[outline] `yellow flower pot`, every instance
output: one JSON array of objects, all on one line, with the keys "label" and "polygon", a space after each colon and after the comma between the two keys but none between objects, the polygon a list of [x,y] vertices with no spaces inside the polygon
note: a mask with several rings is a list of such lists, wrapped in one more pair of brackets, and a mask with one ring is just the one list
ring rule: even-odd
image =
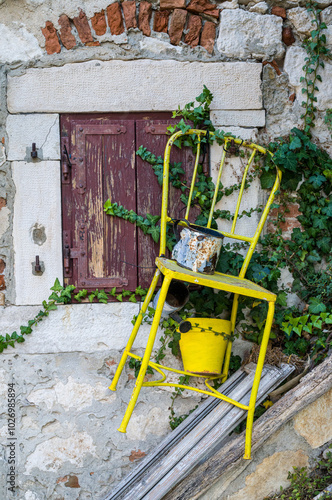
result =
[{"label": "yellow flower pot", "polygon": [[181,333],[181,338],[179,343],[184,367],[184,371],[201,375],[216,375],[221,374],[224,357],[228,340],[226,339],[231,333],[231,325],[230,321],[217,319],[201,318],[191,318],[187,320],[191,323],[192,327],[187,333]]}]

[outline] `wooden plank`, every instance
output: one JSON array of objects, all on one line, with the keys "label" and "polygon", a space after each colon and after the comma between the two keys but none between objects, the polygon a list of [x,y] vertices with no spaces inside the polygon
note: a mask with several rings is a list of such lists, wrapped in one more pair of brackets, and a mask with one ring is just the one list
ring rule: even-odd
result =
[{"label": "wooden plank", "polygon": [[[155,500],[162,497],[175,483],[175,481],[183,477],[187,465],[190,467],[204,456],[207,450],[214,449],[230,433],[229,426],[225,426],[225,431],[219,428],[225,418],[230,414],[229,421],[234,428],[241,419],[245,418],[244,411],[223,402],[210,398],[217,403],[195,425],[190,427],[181,440],[177,439],[173,440],[171,449],[167,455],[161,455],[153,454],[145,459],[145,464],[142,464],[120,483],[112,495],[103,500],[113,500],[121,498],[128,500],[134,500],[142,498],[147,498]],[[237,378],[228,386],[228,390],[224,390],[227,383],[222,387],[222,392],[237,400],[248,404],[254,375],[254,371],[239,376],[240,369],[236,374]],[[292,368],[281,370],[274,367],[264,367],[259,396],[261,398],[265,397],[266,389],[280,383],[283,377],[288,376]],[[199,407],[188,423],[195,421],[202,407]],[[159,448],[167,447],[169,451],[169,439],[167,438],[161,444]],[[188,419],[181,424],[181,428],[186,426]],[[210,403],[206,402],[203,411],[207,408]],[[192,457],[192,461],[188,460],[188,456]],[[202,442],[201,448],[197,445]],[[210,434],[214,429],[214,435]]]},{"label": "wooden plank", "polygon": [[[252,440],[252,452],[255,453],[267,440],[300,411],[319,398],[332,388],[332,356],[329,356],[325,361],[304,377],[299,385],[290,391],[276,403],[254,424]],[[203,463],[198,465],[191,473],[165,496],[163,500],[193,500],[197,499],[215,483],[225,471],[229,472],[239,466],[242,460],[243,452],[243,436],[241,435],[226,444],[211,457]]]},{"label": "wooden plank", "polygon": [[[131,120],[118,120],[117,122],[107,121],[105,125],[116,123],[117,128],[123,128],[125,132],[118,134],[104,133],[104,202],[109,198],[114,202],[123,205],[126,209],[136,211],[136,182],[135,159],[135,123]],[[106,276],[125,276],[128,280],[128,285],[122,287],[133,291],[137,286],[137,246],[136,242],[137,236],[137,229],[135,225],[117,217],[110,217],[104,213],[105,242],[106,264],[107,262]]]},{"label": "wooden plank", "polygon": [[[124,493],[136,482],[159,460],[168,453],[170,449],[174,446],[181,440],[205,418],[221,401],[213,397],[209,397],[197,408],[173,431],[143,460],[137,465],[129,475],[124,478],[108,496],[102,500],[115,500],[121,498]],[[249,375],[239,368],[222,386],[224,395],[229,395],[236,385],[245,379]]]},{"label": "wooden plank", "polygon": [[[204,461],[223,445],[222,443],[229,434],[246,416],[246,412],[239,408],[232,406],[229,411],[230,404],[223,402],[218,406],[223,407],[227,406],[228,410],[215,424],[211,422],[207,433],[205,433],[203,437],[201,433],[196,436],[190,436],[190,443],[186,445],[187,452],[177,461],[178,456],[172,456],[171,464],[177,463],[171,469],[167,463],[160,464],[162,469],[170,471],[159,480],[155,487],[151,489],[150,477],[144,479],[149,483],[149,491],[147,494],[136,496],[136,498],[143,498],[146,500],[160,500],[178,483],[193,470],[196,465]],[[280,370],[276,367],[268,366],[264,367],[256,404],[257,405],[265,399],[268,392],[269,392],[283,381],[295,369],[289,365],[284,365]],[[238,398],[242,404],[248,405],[250,398],[253,383],[249,383],[250,375],[247,380],[250,385],[249,390],[247,384],[246,392],[242,397]],[[124,499],[132,500],[133,497],[128,496]]]}]

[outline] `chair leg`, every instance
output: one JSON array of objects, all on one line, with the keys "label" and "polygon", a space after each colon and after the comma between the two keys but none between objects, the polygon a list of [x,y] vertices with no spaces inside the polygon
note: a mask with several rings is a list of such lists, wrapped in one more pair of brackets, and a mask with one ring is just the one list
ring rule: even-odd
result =
[{"label": "chair leg", "polygon": [[162,312],[168,289],[172,279],[165,276],[160,292],[160,294],[156,310],[152,324],[147,344],[144,355],[142,359],[141,367],[139,372],[133,392],[121,424],[118,430],[121,432],[125,433],[126,429],[140,392],[144,379],[150,358],[154,343]]},{"label": "chair leg", "polygon": [[[231,355],[232,347],[232,343],[233,343],[230,339],[227,344],[227,345],[223,367],[222,376],[222,384],[226,381],[228,374]],[[236,316],[237,316],[238,306],[239,296],[240,295],[236,294],[234,296],[231,314],[231,334],[233,335],[235,330]]]},{"label": "chair leg", "polygon": [[259,386],[266,353],[267,347],[269,341],[271,328],[272,326],[274,314],[274,309],[275,305],[274,302],[269,302],[268,307],[268,312],[265,326],[260,350],[252,389],[250,398],[248,414],[246,427],[245,450],[244,459],[251,459],[251,447],[252,431],[255,408],[258,390]]},{"label": "chair leg", "polygon": [[116,392],[116,387],[127,359],[129,353],[137,335],[138,331],[143,319],[143,315],[144,315],[152,298],[155,289],[159,279],[161,273],[158,268],[155,273],[149,289],[145,299],[142,306],[141,310],[138,315],[133,329],[125,349],[123,352],[122,356],[109,389]]}]

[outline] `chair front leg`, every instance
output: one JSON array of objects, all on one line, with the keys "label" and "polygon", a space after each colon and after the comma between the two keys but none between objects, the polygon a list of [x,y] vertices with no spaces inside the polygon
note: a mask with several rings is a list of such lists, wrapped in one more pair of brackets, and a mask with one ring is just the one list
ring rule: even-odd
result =
[{"label": "chair front leg", "polygon": [[118,430],[121,432],[125,433],[129,421],[137,401],[144,379],[148,365],[155,340],[156,335],[165,301],[169,286],[171,282],[171,278],[165,277],[160,292],[160,294],[154,318],[152,323],[148,340],[144,355],[142,359],[141,367],[137,378],[133,392],[121,424]]},{"label": "chair front leg", "polygon": [[138,315],[134,326],[131,334],[127,343],[125,350],[124,350],[120,361],[109,389],[113,391],[116,391],[117,384],[120,377],[125,364],[129,353],[137,335],[138,331],[143,319],[143,315],[144,315],[152,298],[155,289],[159,279],[161,273],[158,268],[155,272],[154,276],[147,294],[142,306],[141,310]]},{"label": "chair front leg", "polygon": [[266,351],[270,336],[270,333],[273,321],[275,304],[274,302],[269,302],[268,307],[268,312],[265,326],[258,359],[257,364],[254,380],[250,398],[248,414],[246,427],[245,450],[244,459],[251,459],[251,447],[252,431],[255,408],[258,390],[265,358]]}]

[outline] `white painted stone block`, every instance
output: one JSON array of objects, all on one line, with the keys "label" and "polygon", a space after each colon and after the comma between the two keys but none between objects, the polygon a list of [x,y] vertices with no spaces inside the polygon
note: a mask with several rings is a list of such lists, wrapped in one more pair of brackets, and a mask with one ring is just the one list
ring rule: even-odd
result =
[{"label": "white painted stone block", "polygon": [[40,57],[42,55],[42,51],[35,36],[31,33],[27,31],[25,27],[16,27],[12,30],[3,24],[0,24],[0,64],[11,63],[25,61]]},{"label": "white painted stone block", "polygon": [[[220,52],[228,57],[245,58],[251,57],[260,59],[279,58],[283,56],[284,52],[284,47],[282,41],[282,26],[283,22],[281,18],[273,15],[263,15],[239,9],[233,10],[222,10],[220,17],[220,26],[217,47]],[[244,76],[249,84],[250,80],[250,75]],[[236,110],[242,108],[232,108]]]},{"label": "white painted stone block", "polygon": [[182,106],[201,93],[204,84],[214,93],[212,109],[262,109],[262,96],[260,87],[261,64],[257,63],[233,62],[217,63],[179,62],[174,60],[154,61],[149,60],[123,61],[115,60],[106,62],[96,61],[65,65],[61,67],[28,69],[24,75],[8,78],[8,108],[11,113],[50,112],[84,112],[159,111],[177,109],[178,105]]},{"label": "white painted stone block", "polygon": [[[293,47],[289,47],[286,54],[284,66],[284,70],[289,76],[289,81],[296,91],[298,102],[300,103],[305,100],[305,97],[302,93],[302,86],[299,79],[303,76],[303,72],[302,68],[305,62],[306,53],[305,50],[297,46]],[[325,68],[319,68],[319,73],[322,79],[322,82],[316,82],[320,91],[316,93],[317,101],[316,107],[322,111],[332,107],[332,64],[325,61]]]},{"label": "white painted stone block", "polygon": [[31,114],[27,115],[9,115],[7,119],[8,149],[8,160],[31,161],[31,147],[32,143],[36,143],[36,147],[38,152],[38,158],[45,160],[56,160],[60,159],[60,140],[59,115],[55,114]]},{"label": "white painted stone block", "polygon": [[315,29],[315,24],[312,23],[314,16],[312,12],[308,12],[306,8],[296,7],[287,11],[287,17],[295,27],[296,31],[302,34],[309,35],[311,31]]},{"label": "white painted stone block", "polygon": [[[16,305],[40,304],[50,295],[49,290],[56,278],[62,279],[62,253],[61,220],[60,165],[57,161],[33,163],[13,162],[13,178],[16,188],[14,209],[13,236],[15,252],[14,263],[14,270],[16,290]],[[32,274],[32,264],[35,260],[37,254],[45,266],[45,271],[40,277]]]},{"label": "white painted stone block", "polygon": [[[68,305],[59,305],[58,310],[54,311],[33,329],[32,334],[25,337],[26,341],[19,345],[19,353],[24,354],[61,353],[68,352],[85,352],[89,353],[98,351],[119,350],[124,350],[133,326],[131,321],[139,312],[139,304],[124,303],[92,304],[88,303]],[[35,316],[40,309],[40,305],[36,306],[11,306],[2,309],[1,326],[3,331],[11,333],[15,330],[19,330],[19,325],[27,325],[27,321]],[[145,348],[151,325],[143,324],[140,329],[134,344],[134,349]],[[10,348],[2,354],[12,355],[15,351]],[[43,299],[51,295],[49,291],[44,294]],[[158,339],[161,332],[158,332]]]},{"label": "white painted stone block", "polygon": [[211,120],[215,126],[227,126],[250,127],[265,127],[265,110],[253,110],[237,111],[221,110],[211,111]]},{"label": "white painted stone block", "polygon": [[[246,160],[238,157],[231,156],[225,160],[221,181],[224,187],[228,187],[234,184],[238,184],[241,182]],[[259,179],[255,179],[244,193],[241,204],[239,215],[244,210],[248,211],[252,208],[256,207],[263,203],[265,199],[265,193],[261,190]],[[251,237],[253,236],[261,215],[255,212],[250,217],[244,216],[237,221],[235,233],[241,235]],[[211,175],[214,181],[216,181],[222,153],[222,148],[216,144],[210,147],[211,167]],[[228,210],[233,214],[235,210],[236,203],[238,198],[238,191],[234,191],[230,196],[225,196],[216,204],[216,209],[224,210]],[[242,129],[234,127],[223,128],[224,132],[229,132],[236,136],[246,140],[256,141],[255,129]],[[231,232],[232,221],[221,219],[218,222],[218,226],[221,231]],[[225,243],[234,242],[232,239],[225,239]]]}]

